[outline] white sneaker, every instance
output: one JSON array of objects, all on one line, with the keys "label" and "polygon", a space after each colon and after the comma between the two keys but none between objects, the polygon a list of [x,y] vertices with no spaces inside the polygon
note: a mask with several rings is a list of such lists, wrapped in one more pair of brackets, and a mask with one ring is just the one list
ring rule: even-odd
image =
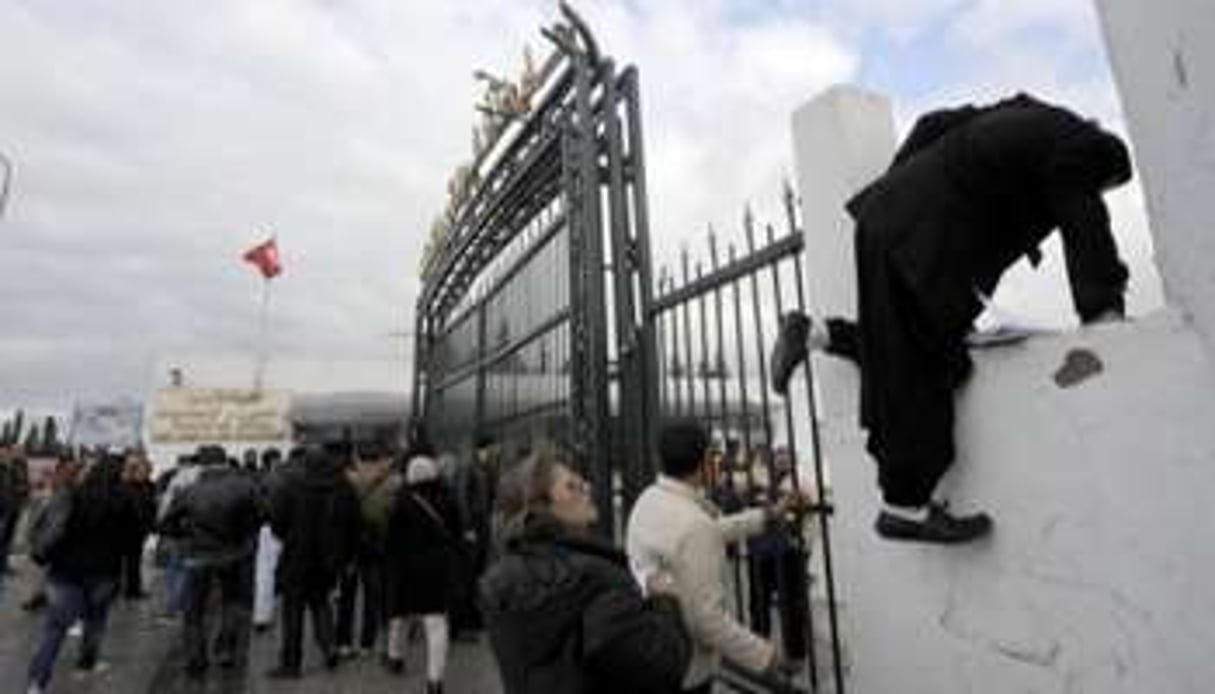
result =
[{"label": "white sneaker", "polygon": [[82,637],[83,633],[83,622],[75,622],[70,628],[68,632],[69,636],[76,638]]},{"label": "white sneaker", "polygon": [[26,691],[26,694],[44,694],[44,689],[40,686],[36,684],[30,684]]}]

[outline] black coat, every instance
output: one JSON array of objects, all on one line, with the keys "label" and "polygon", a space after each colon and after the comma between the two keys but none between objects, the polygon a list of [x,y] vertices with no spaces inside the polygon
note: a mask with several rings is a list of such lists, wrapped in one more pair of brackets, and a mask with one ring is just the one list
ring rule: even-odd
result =
[{"label": "black coat", "polygon": [[674,598],[643,599],[629,572],[623,554],[594,540],[572,538],[553,531],[534,530],[525,538],[508,544],[502,556],[481,581],[482,606],[506,694],[617,694],[653,694],[679,692],[692,650]]},{"label": "black coat", "polygon": [[1102,194],[1105,183],[1130,180],[1129,154],[1119,139],[1071,112],[1023,95],[992,107],[970,111],[954,118],[925,117],[942,122],[912,130],[922,133],[900,151],[901,162],[851,200],[847,207],[857,221],[857,252],[880,253],[894,266],[942,337],[952,338],[963,334],[981,309],[975,289],[991,294],[1003,272],[1021,256],[1034,253],[1043,239],[1056,228],[1061,230],[1075,307],[1083,320],[1110,308],[1121,308],[1127,273],[1116,251]]},{"label": "black coat", "polygon": [[297,592],[312,595],[329,591],[336,583],[340,573],[352,560],[359,541],[361,516],[356,494],[339,467],[319,451],[309,455],[298,469],[281,477],[272,494],[271,509],[271,528],[283,545],[277,568],[276,580],[280,590],[287,593]]},{"label": "black coat", "polygon": [[[1119,139],[1064,109],[1022,95],[988,108],[956,110],[929,115],[918,124],[897,157],[898,163],[847,203],[855,220],[862,378],[861,422],[872,431],[869,448],[876,455],[904,455],[943,461],[952,460],[950,392],[969,373],[970,363],[961,340],[982,308],[975,291],[991,294],[1004,271],[1023,255],[1034,256],[1038,245],[1053,229],[1060,228],[1074,303],[1081,320],[1088,320],[1108,309],[1121,310],[1128,273],[1117,252],[1101,192],[1111,183],[1127,181],[1131,175],[1128,151]],[[931,427],[924,422],[927,415],[939,420]]]},{"label": "black coat", "polygon": [[71,496],[71,511],[64,534],[49,555],[48,571],[51,575],[75,581],[100,578],[116,579],[120,570],[122,556],[140,534],[140,521],[135,501],[126,486],[115,479],[112,484],[104,485],[87,484],[67,491]]},{"label": "black coat", "polygon": [[457,514],[447,491],[439,481],[435,480],[401,487],[389,521],[386,542],[386,565],[389,583],[389,608],[392,615],[444,614],[450,606],[456,553],[462,550],[461,529]]},{"label": "black coat", "polygon": [[154,528],[156,522],[157,506],[157,493],[155,483],[149,480],[128,482],[127,487],[135,504],[139,522],[140,533],[137,542],[140,543]]},{"label": "black coat", "polygon": [[265,517],[265,510],[259,490],[253,479],[241,471],[219,464],[205,466],[199,473],[197,480],[178,494],[162,519],[160,529],[163,534],[178,540],[181,553],[189,560],[206,565],[220,565],[251,556],[256,548],[258,534]]}]

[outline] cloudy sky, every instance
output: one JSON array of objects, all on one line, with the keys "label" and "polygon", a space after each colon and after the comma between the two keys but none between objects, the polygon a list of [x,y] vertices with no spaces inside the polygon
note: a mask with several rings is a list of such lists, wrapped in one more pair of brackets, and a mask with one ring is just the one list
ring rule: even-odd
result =
[{"label": "cloudy sky", "polygon": [[[477,67],[515,74],[524,44],[545,48],[537,28],[557,16],[553,0],[0,0],[0,150],[17,164],[13,198],[0,227],[0,406],[64,407],[76,398],[144,393],[159,357],[182,352],[248,353],[257,339],[260,279],[238,259],[243,248],[277,233],[286,270],[273,289],[271,330],[276,353],[389,359],[401,352],[399,332],[411,327],[418,257],[428,222],[443,205],[447,173],[468,158]],[[584,0],[578,4],[608,53],[641,68],[653,231],[660,256],[670,255],[712,223],[729,236],[749,201],[765,217],[776,216],[780,179],[792,173],[789,115],[795,107],[832,82],[852,82],[893,96],[901,128],[923,109],[965,100],[987,100],[1024,88],[1092,114],[1122,131],[1121,118],[1091,2],[1076,0]],[[1113,200],[1120,239],[1133,267],[1132,309],[1141,312],[1159,303],[1139,193],[1133,188]],[[1063,320],[1058,259],[1037,275],[1013,273],[1007,303],[1048,320]]]}]

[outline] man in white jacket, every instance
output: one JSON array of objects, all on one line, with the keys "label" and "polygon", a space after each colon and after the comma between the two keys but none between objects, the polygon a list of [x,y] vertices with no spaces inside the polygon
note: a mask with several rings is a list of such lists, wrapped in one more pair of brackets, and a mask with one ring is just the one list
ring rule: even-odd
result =
[{"label": "man in white jacket", "polygon": [[779,660],[774,644],[748,630],[728,609],[726,599],[728,574],[725,549],[729,544],[762,532],[769,523],[785,515],[794,497],[788,497],[774,508],[750,510],[724,517],[704,493],[703,465],[709,441],[707,433],[694,422],[675,422],[664,427],[658,444],[663,474],[639,496],[627,523],[626,548],[634,573],[644,582],[654,571],[670,575],[695,647],[683,684],[685,693],[708,693],[722,656],[741,666],[759,672],[773,670]]}]

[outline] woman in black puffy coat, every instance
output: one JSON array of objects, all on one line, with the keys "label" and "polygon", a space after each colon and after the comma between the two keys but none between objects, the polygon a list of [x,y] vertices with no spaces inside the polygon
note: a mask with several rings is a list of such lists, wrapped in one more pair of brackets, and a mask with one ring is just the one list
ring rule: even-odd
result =
[{"label": "woman in black puffy coat", "polygon": [[624,554],[594,537],[591,530],[598,517],[587,483],[549,451],[530,456],[503,476],[499,494],[499,511],[502,517],[502,554],[481,581],[482,605],[506,694],[605,694],[609,693],[652,694],[679,692],[692,649],[674,597],[666,593],[669,583],[661,574],[649,577],[646,598],[628,570]]}]

